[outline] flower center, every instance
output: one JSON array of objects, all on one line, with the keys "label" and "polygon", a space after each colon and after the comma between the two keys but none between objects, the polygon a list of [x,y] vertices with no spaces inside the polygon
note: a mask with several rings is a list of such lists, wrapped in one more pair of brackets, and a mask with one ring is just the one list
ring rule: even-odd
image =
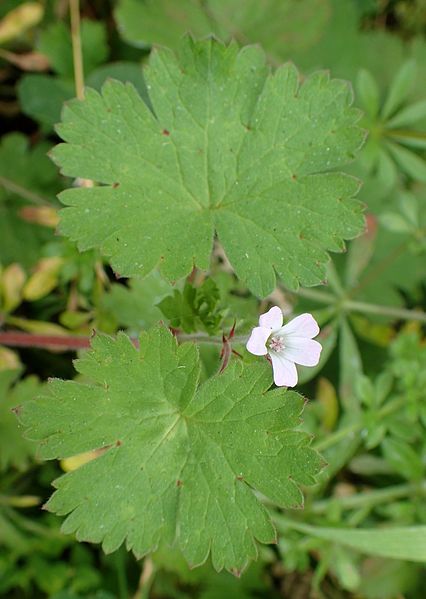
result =
[{"label": "flower center", "polygon": [[269,348],[273,351],[277,352],[281,352],[285,347],[285,345],[282,337],[274,336],[270,339],[269,346]]}]

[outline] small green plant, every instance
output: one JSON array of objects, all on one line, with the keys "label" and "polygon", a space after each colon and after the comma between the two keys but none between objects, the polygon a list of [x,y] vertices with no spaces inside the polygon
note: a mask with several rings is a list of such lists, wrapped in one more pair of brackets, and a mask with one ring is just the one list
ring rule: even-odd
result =
[{"label": "small green plant", "polygon": [[338,0],[181,0],[149,0],[20,2],[7,0],[0,7],[0,113],[6,125],[0,147],[0,595],[23,598],[88,599],[296,598],[423,599],[426,555],[425,466],[426,461],[425,324],[426,43],[422,35],[421,3]]}]

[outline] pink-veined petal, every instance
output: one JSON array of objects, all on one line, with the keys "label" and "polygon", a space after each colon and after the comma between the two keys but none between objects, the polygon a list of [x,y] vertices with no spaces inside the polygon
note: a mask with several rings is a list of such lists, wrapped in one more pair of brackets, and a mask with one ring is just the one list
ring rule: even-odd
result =
[{"label": "pink-veined petal", "polygon": [[296,386],[298,380],[298,376],[295,364],[281,355],[277,353],[271,351],[270,355],[272,362],[273,369],[274,381],[277,386],[283,386],[292,387]]},{"label": "pink-veined petal", "polygon": [[290,336],[285,341],[285,347],[283,351],[283,356],[287,359],[292,361],[300,365],[313,367],[317,365],[319,361],[322,348],[321,344],[314,340],[301,337]]},{"label": "pink-veined petal", "polygon": [[262,327],[266,327],[275,332],[281,328],[283,324],[283,317],[282,310],[278,306],[274,306],[267,312],[259,317],[259,325]]},{"label": "pink-veined petal", "polygon": [[319,334],[320,329],[316,321],[311,314],[305,313],[300,315],[293,319],[281,328],[280,333],[286,336],[293,336],[306,338],[311,339]]},{"label": "pink-veined petal", "polygon": [[259,356],[267,354],[266,342],[271,334],[271,329],[260,326],[253,329],[250,337],[246,345],[247,350],[253,354]]}]

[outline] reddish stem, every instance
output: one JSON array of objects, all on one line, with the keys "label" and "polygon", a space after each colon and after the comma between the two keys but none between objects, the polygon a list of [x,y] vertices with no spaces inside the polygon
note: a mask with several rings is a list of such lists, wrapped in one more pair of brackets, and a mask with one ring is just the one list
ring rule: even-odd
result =
[{"label": "reddish stem", "polygon": [[50,349],[52,348],[71,351],[81,349],[86,349],[90,347],[90,341],[89,337],[73,335],[51,335],[35,334],[16,331],[0,331],[0,344],[15,347],[25,347]]},{"label": "reddish stem", "polygon": [[[89,349],[91,344],[89,336],[75,335],[59,335],[37,334],[11,330],[12,331],[0,331],[0,345],[16,347],[39,348],[49,350],[75,351],[81,349]],[[179,330],[171,328],[171,331],[180,342],[187,342],[210,343],[223,346],[229,345],[230,337],[211,337],[205,334],[196,333],[194,334],[183,334]],[[238,343],[242,343],[246,341],[246,336],[241,337],[237,337],[232,334],[233,340]],[[139,347],[139,339],[131,336],[131,340],[135,347]]]}]

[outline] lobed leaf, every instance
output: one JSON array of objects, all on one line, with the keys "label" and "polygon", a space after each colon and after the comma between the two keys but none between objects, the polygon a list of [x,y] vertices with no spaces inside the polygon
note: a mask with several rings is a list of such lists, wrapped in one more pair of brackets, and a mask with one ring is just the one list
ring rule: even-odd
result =
[{"label": "lobed leaf", "polygon": [[364,227],[360,204],[351,198],[358,190],[359,181],[332,170],[348,162],[363,143],[364,134],[357,124],[359,112],[351,108],[352,94],[346,83],[330,79],[327,73],[315,73],[301,84],[296,68],[289,63],[271,74],[261,50],[252,46],[239,50],[235,44],[226,47],[212,40],[197,43],[186,37],[178,57],[166,49],[153,52],[145,75],[154,113],[145,104],[132,86],[109,80],[100,94],[88,89],[86,101],[72,101],[64,111],[58,133],[68,143],[57,146],[52,155],[65,174],[94,180],[103,185],[88,189],[70,189],[60,196],[68,207],[62,214],[61,232],[79,242],[81,249],[98,247],[111,258],[112,266],[123,276],[146,275],[158,265],[166,278],[173,281],[189,274],[195,265],[202,269],[208,268],[215,230],[238,277],[258,296],[265,296],[275,288],[275,271],[291,289],[321,283],[328,258],[326,250],[341,251],[344,247],[343,239],[355,237]]},{"label": "lobed leaf", "polygon": [[124,542],[139,557],[151,552],[161,543],[177,543],[191,566],[203,563],[211,551],[213,567],[240,570],[257,555],[256,542],[275,543],[275,531],[267,511],[253,491],[259,492],[281,507],[300,507],[304,501],[298,485],[312,485],[321,466],[321,458],[309,445],[309,436],[296,430],[304,399],[296,393],[278,389],[269,392],[270,372],[267,363],[244,367],[237,362],[199,387],[200,362],[195,344],[178,345],[167,329],[159,327],[141,336],[140,351],[121,333],[116,340],[105,336],[96,336],[92,342],[92,350],[76,363],[78,371],[93,382],[88,384],[55,380],[49,385],[50,393],[23,406],[20,416],[30,438],[40,441],[39,452],[43,459],[63,458],[102,447],[102,455],[55,481],[57,489],[47,504],[48,509],[61,515],[69,514],[62,527],[65,532],[75,532],[79,540],[102,542],[105,551],[112,552]]}]

